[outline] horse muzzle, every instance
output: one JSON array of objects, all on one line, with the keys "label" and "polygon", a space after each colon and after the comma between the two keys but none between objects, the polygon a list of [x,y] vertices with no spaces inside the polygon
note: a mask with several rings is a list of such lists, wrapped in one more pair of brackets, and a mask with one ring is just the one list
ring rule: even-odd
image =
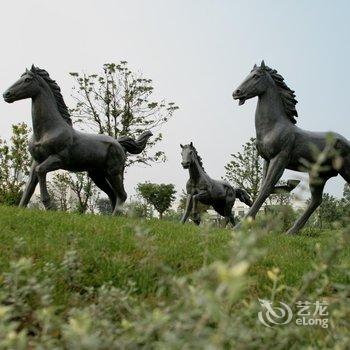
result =
[{"label": "horse muzzle", "polygon": [[232,96],[234,100],[239,100],[238,106],[239,104],[239,106],[244,104],[246,100],[246,98],[239,89],[238,89],[233,92]]},{"label": "horse muzzle", "polygon": [[5,102],[10,103],[11,103],[15,101],[15,97],[13,93],[10,91],[5,91],[3,95],[3,97],[5,101]]},{"label": "horse muzzle", "polygon": [[190,165],[190,162],[183,162],[181,163],[183,168],[186,169],[188,169]]}]

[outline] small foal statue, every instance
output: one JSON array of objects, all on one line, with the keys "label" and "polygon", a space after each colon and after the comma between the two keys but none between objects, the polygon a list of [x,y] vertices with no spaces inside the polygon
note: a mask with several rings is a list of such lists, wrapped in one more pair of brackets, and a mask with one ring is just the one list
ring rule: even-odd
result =
[{"label": "small foal statue", "polygon": [[185,212],[181,220],[182,223],[185,223],[192,210],[193,214],[193,220],[198,226],[201,220],[198,208],[198,202],[203,204],[212,206],[216,212],[225,218],[225,227],[229,221],[234,227],[235,223],[234,215],[231,211],[237,197],[241,201],[251,207],[252,203],[246,191],[242,189],[234,189],[228,182],[215,180],[211,179],[205,171],[203,167],[202,160],[192,142],[187,145],[180,145],[182,149],[182,167],[189,170],[190,179],[188,180],[186,185],[187,195],[186,207]]}]

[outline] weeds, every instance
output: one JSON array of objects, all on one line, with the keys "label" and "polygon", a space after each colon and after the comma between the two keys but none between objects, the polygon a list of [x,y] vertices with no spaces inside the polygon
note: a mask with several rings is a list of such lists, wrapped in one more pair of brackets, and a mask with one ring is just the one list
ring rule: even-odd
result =
[{"label": "weeds", "polygon": [[[289,272],[282,266],[259,265],[266,256],[270,247],[263,243],[268,239],[255,223],[245,223],[241,231],[233,233],[231,239],[229,259],[212,261],[209,255],[212,231],[208,226],[204,228],[199,256],[203,256],[200,266],[187,274],[177,275],[174,267],[168,266],[160,256],[160,243],[154,229],[128,223],[128,229],[135,241],[135,248],[141,265],[153,271],[155,280],[153,297],[144,298],[132,274],[122,287],[116,287],[114,282],[106,280],[100,285],[84,285],[86,272],[78,241],[71,244],[59,261],[43,264],[39,261],[21,257],[10,264],[0,278],[0,349],[68,349],[195,349],[301,349],[305,348],[344,349],[350,344],[349,259],[342,257],[344,247],[349,246],[349,229],[336,233],[327,249],[317,242],[313,249],[314,256],[299,283],[287,285],[284,274]],[[273,302],[283,301],[293,306],[297,300],[327,300],[329,304],[329,329],[318,326],[300,326],[294,323],[268,328],[259,322],[257,315],[260,310],[259,298],[268,298]],[[255,294],[250,291],[251,285],[256,283],[255,269],[258,264],[266,278],[264,287]],[[55,303],[55,290],[62,288],[61,283],[70,296],[65,305]],[[16,256],[30,248],[18,237],[15,241],[18,248]],[[282,236],[288,241],[296,238]],[[340,279],[334,277],[341,275]]]}]

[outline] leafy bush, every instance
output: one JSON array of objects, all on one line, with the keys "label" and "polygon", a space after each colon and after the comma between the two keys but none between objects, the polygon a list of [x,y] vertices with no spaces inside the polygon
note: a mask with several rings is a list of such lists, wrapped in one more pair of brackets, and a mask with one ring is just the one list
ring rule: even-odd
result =
[{"label": "leafy bush", "polygon": [[[168,272],[159,275],[155,297],[150,301],[139,295],[132,276],[124,288],[117,288],[108,282],[98,286],[85,286],[83,282],[83,261],[74,247],[74,241],[60,262],[40,265],[34,260],[23,258],[11,263],[7,271],[2,273],[0,280],[0,349],[40,349],[45,348],[68,349],[133,349],[137,348],[174,349],[192,348],[215,349],[300,349],[305,348],[346,349],[350,341],[350,307],[349,298],[350,276],[349,261],[345,259],[339,265],[337,257],[349,243],[349,229],[345,229],[333,237],[332,247],[324,250],[317,244],[314,249],[315,263],[296,286],[289,286],[282,283],[282,277],[277,265],[260,273],[266,274],[270,301],[283,301],[292,306],[298,300],[329,300],[329,328],[299,326],[293,323],[269,328],[258,322],[257,314],[260,309],[258,297],[246,292],[251,282],[251,270],[257,261],[264,258],[266,251],[260,246],[265,234],[255,224],[246,223],[241,232],[232,233],[231,257],[227,262],[219,261],[208,264],[207,259],[203,259],[203,267],[192,273],[176,278],[171,270],[157,256],[157,247],[152,233],[139,226],[132,227],[138,243],[143,250],[143,263]],[[54,305],[53,300],[58,281],[52,277],[57,274],[61,276],[64,286],[70,290],[70,296],[65,305]],[[203,228],[203,255],[208,253],[206,245],[210,229]],[[344,283],[334,283],[334,274],[344,274]],[[18,240],[19,254],[25,249],[25,242]]]}]

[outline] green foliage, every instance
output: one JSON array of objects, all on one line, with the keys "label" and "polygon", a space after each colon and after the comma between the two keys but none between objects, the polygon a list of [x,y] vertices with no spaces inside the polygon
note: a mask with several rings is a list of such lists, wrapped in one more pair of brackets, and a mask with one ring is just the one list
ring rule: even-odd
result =
[{"label": "green foliage", "polygon": [[260,216],[262,215],[266,216],[263,220],[267,221],[271,220],[280,224],[279,228],[280,228],[281,232],[286,232],[293,224],[297,218],[299,214],[295,212],[292,206],[288,204],[282,203],[284,204],[268,205],[266,206],[263,214],[261,213],[260,212]]},{"label": "green foliage", "polygon": [[9,145],[5,140],[0,139],[0,203],[11,205],[18,205],[22,196],[23,188],[29,173],[31,160],[27,147],[30,130],[25,123],[21,123],[12,125],[12,134]]},{"label": "green foliage", "polygon": [[322,228],[324,223],[330,223],[341,220],[343,209],[340,201],[333,196],[327,193],[323,194],[322,202],[318,209],[317,208],[316,214],[320,227]]},{"label": "green foliage", "polygon": [[70,195],[70,189],[68,177],[68,173],[56,172],[53,176],[49,183],[48,189],[51,199],[56,210],[67,211],[71,210],[74,206],[73,200]]},{"label": "green foliage", "polygon": [[125,204],[124,207],[126,209],[127,215],[128,215],[134,218],[139,218],[148,219],[153,218],[153,211],[151,205],[142,201],[138,200],[134,200],[130,202]]},{"label": "green foliage", "polygon": [[109,199],[105,197],[100,197],[96,202],[96,206],[99,213],[103,215],[108,215],[112,214],[112,206]]},{"label": "green foliage", "polygon": [[176,222],[180,222],[182,215],[182,213],[177,210],[177,211],[170,209],[168,209],[163,216],[163,219],[166,220]]},{"label": "green foliage", "polygon": [[225,167],[225,178],[230,182],[236,187],[246,190],[250,197],[254,201],[257,196],[261,182],[263,174],[262,167],[262,159],[260,157],[256,148],[256,138],[251,138],[247,143],[243,145],[243,151],[236,154],[231,154],[232,159]]},{"label": "green foliage", "polygon": [[[126,61],[122,61],[118,63],[108,63],[104,64],[102,73],[98,74],[82,74],[74,72],[69,74],[74,78],[75,84],[73,91],[73,96],[76,101],[76,106],[72,111],[73,116],[77,122],[102,134],[106,134],[117,138],[124,135],[136,137],[146,130],[152,130],[167,122],[178,108],[173,102],[168,103],[163,100],[159,101],[155,101],[153,95],[154,90],[152,80],[144,77],[139,73],[131,72]],[[140,155],[128,160],[127,165],[134,163],[147,163],[165,160],[165,155],[163,151],[158,151],[150,155],[148,151],[162,140],[162,134],[158,133],[148,142],[146,150]]]},{"label": "green foliage", "polygon": [[350,216],[350,185],[346,183],[344,186],[343,197],[341,200],[341,204],[343,208],[342,218],[349,218]]},{"label": "green foliage", "polygon": [[96,187],[90,178],[86,173],[75,173],[61,172],[55,174],[50,184],[50,191],[51,197],[57,209],[64,211],[72,210],[82,214],[88,211],[94,212],[96,208],[96,202],[98,198],[98,192]]},{"label": "green foliage", "polygon": [[[158,220],[150,220],[140,224],[140,220],[59,213],[48,213],[10,208],[0,208],[1,235],[0,258],[0,349],[6,349],[166,349],[198,348],[205,349],[347,349],[350,339],[350,305],[348,299],[350,283],[349,267],[350,259],[349,230],[320,232],[314,237],[302,236],[292,237],[271,232],[267,235],[254,223],[246,223],[242,230],[231,235],[227,230],[201,230],[191,225],[180,225]],[[329,329],[318,326],[298,326],[294,322],[269,328],[259,323],[257,315],[260,310],[259,298],[285,302],[293,307],[298,300],[327,300],[329,304]]]},{"label": "green foliage", "polygon": [[[263,160],[259,155],[256,146],[256,138],[252,138],[243,145],[243,151],[236,154],[231,154],[232,160],[225,165],[225,177],[227,181],[232,183],[236,188],[240,188],[246,190],[253,202],[257,197],[262,180],[263,174]],[[292,198],[290,192],[280,192],[271,194],[267,201],[270,205],[290,205]],[[286,185],[286,181],[280,180],[276,185]]]},{"label": "green foliage", "polygon": [[343,201],[344,199],[345,204],[350,205],[350,186],[347,182],[344,186],[343,195]]},{"label": "green foliage", "polygon": [[158,184],[146,182],[144,183],[139,183],[137,186],[137,190],[140,196],[148,203],[153,206],[159,214],[161,220],[164,212],[169,209],[172,203],[175,199],[175,195],[176,191],[173,184]]},{"label": "green foliage", "polygon": [[[310,223],[320,228],[332,227],[335,224],[340,223],[344,224],[348,220],[350,207],[346,197],[339,199],[333,196],[328,193],[324,193],[322,198],[322,202],[315,212],[310,220]],[[311,200],[309,199],[307,203]]]}]

